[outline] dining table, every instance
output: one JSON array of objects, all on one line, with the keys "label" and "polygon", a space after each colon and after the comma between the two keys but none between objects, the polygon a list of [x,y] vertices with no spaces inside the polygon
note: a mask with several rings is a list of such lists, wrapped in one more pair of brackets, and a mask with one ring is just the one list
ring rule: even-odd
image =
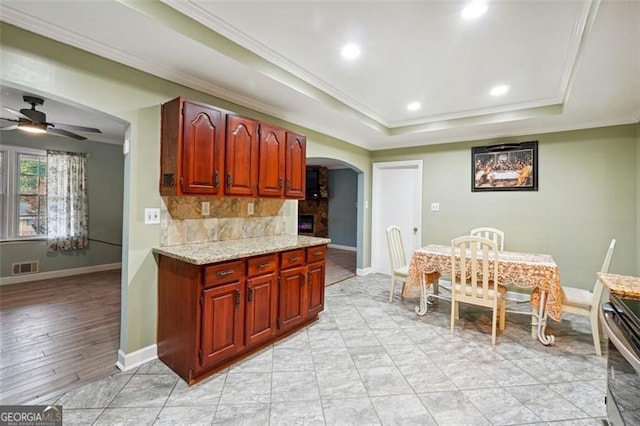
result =
[{"label": "dining table", "polygon": [[[512,284],[521,288],[533,289],[530,294],[531,313],[537,321],[532,321],[532,332],[543,345],[551,345],[554,341],[554,335],[546,335],[546,327],[547,317],[561,322],[563,293],[560,281],[558,267],[551,255],[532,253],[505,251],[497,251],[499,284],[503,285]],[[410,263],[408,278],[403,290],[403,297],[420,297],[420,304],[416,308],[416,314],[421,315],[426,314],[428,298],[433,293],[426,293],[429,286],[436,284],[441,277],[451,276],[451,269],[452,247],[447,245],[430,244],[413,252]],[[490,262],[495,262],[495,255],[490,255]],[[456,249],[455,256],[460,257],[460,253]]]}]

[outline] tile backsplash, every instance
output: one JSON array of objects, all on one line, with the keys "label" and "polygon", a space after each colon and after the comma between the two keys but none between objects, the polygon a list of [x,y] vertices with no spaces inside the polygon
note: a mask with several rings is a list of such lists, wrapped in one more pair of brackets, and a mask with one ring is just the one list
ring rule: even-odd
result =
[{"label": "tile backsplash", "polygon": [[[203,242],[218,241],[266,236],[281,235],[285,233],[285,220],[283,214],[284,199],[220,198],[163,196],[161,208],[161,246],[167,246]],[[201,208],[203,202],[210,202],[210,216],[203,216]],[[248,203],[254,203],[254,215],[248,215]]]}]

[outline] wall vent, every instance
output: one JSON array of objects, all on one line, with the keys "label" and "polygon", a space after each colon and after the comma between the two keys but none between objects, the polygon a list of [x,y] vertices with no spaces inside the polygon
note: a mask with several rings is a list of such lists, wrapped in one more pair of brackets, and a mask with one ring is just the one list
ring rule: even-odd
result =
[{"label": "wall vent", "polygon": [[12,263],[12,275],[19,275],[35,273],[39,271],[39,261],[26,261],[28,262]]}]

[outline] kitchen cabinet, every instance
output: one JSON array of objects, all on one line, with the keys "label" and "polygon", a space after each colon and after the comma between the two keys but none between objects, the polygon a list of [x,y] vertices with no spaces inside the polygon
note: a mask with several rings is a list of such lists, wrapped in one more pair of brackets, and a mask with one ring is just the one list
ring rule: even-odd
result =
[{"label": "kitchen cabinet", "polygon": [[262,348],[315,320],[324,307],[324,284],[326,244],[246,257],[205,265],[197,265],[162,254],[158,255],[158,358],[191,385],[246,355]]},{"label": "kitchen cabinet", "polygon": [[305,314],[305,318],[309,318],[314,317],[324,309],[324,290],[326,270],[326,246],[315,247],[307,248],[307,289]]},{"label": "kitchen cabinet", "polygon": [[246,337],[245,345],[250,346],[272,338],[276,334],[277,321],[278,291],[277,278],[278,260],[276,254],[269,254],[248,259],[248,271],[246,305],[246,319],[245,323]]},{"label": "kitchen cabinet", "polygon": [[242,350],[244,346],[243,334],[244,308],[244,261],[235,261],[217,264],[206,268],[204,286],[200,300],[202,313],[201,330],[201,347],[197,353],[202,367],[214,364],[219,361],[229,357]]},{"label": "kitchen cabinet", "polygon": [[294,327],[314,317],[324,309],[324,294],[326,246],[316,246],[311,248],[288,251],[281,253],[280,291],[280,309],[279,316],[280,324],[283,329]]},{"label": "kitchen cabinet", "polygon": [[160,191],[161,195],[222,195],[221,179],[223,170],[225,136],[224,117],[222,112],[207,105],[186,100],[181,97],[162,105],[161,154],[161,168]]},{"label": "kitchen cabinet", "polygon": [[306,137],[292,132],[286,132],[286,138],[285,161],[285,198],[305,199],[306,169]]},{"label": "kitchen cabinet", "polygon": [[285,156],[286,134],[285,130],[265,123],[260,123],[259,154],[258,196],[267,196],[281,197],[284,191],[285,169]]},{"label": "kitchen cabinet", "polygon": [[180,97],[162,105],[160,194],[164,196],[208,196],[265,197],[303,199],[305,195],[306,157],[306,137],[279,127],[238,115],[230,111]]},{"label": "kitchen cabinet", "polygon": [[258,146],[257,122],[248,118],[234,115],[227,115],[226,136],[225,153],[226,183],[224,191],[225,195],[246,196],[257,196],[258,169]]}]

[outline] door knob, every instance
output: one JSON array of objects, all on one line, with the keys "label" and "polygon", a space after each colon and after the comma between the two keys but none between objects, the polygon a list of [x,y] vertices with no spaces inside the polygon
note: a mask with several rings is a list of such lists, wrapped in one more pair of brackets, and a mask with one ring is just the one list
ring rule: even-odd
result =
[{"label": "door knob", "polygon": [[418,229],[417,227],[413,227],[413,232],[416,233],[417,233]]}]

